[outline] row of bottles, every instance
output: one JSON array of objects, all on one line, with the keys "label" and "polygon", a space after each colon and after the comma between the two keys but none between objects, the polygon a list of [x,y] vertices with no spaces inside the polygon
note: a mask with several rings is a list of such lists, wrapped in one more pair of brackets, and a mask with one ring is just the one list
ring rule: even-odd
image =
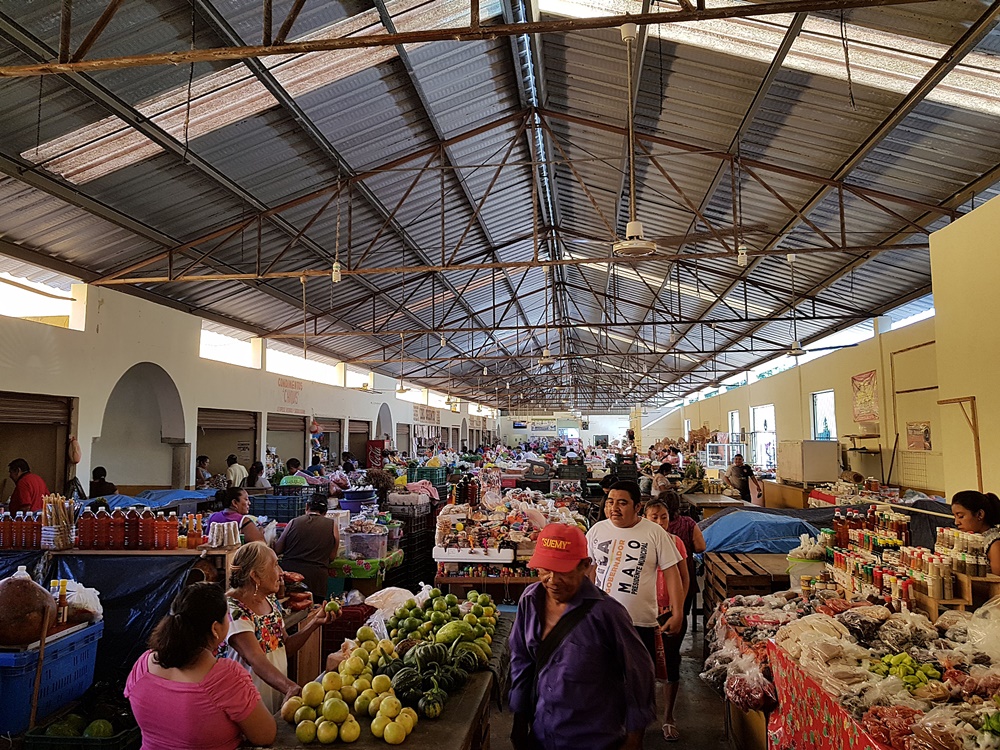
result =
[{"label": "row of bottles", "polygon": [[19,511],[13,517],[9,511],[5,510],[0,517],[0,548],[7,549],[41,549],[42,524],[42,512],[35,513]]},{"label": "row of bottles", "polygon": [[161,511],[155,514],[152,510],[132,508],[125,510],[117,508],[110,513],[103,507],[95,513],[88,508],[82,514],[77,524],[77,545],[80,549],[119,550],[167,550],[176,549],[178,545],[178,520],[175,512],[171,512],[168,517]]},{"label": "row of bottles", "polygon": [[862,510],[847,510],[845,515],[837,508],[833,522],[834,546],[844,548],[853,543],[858,543],[863,536],[863,532],[874,532],[875,536],[894,539],[903,545],[910,544],[909,516],[899,513],[878,511],[876,505],[870,505],[866,513]]}]

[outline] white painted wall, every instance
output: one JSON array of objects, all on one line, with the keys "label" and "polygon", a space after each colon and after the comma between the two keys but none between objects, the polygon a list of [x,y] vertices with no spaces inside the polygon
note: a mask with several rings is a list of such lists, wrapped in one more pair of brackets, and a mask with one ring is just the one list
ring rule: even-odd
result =
[{"label": "white painted wall", "polygon": [[[192,446],[190,471],[192,478],[197,447],[197,412],[199,407],[250,411],[312,414],[374,422],[381,404],[387,403],[395,422],[413,423],[413,405],[394,396],[395,380],[376,374],[375,385],[381,395],[305,381],[293,394],[278,383],[289,378],[267,372],[203,359],[199,356],[201,318],[104,288],[77,285],[72,288],[77,310],[86,309],[84,330],[72,330],[0,316],[0,390],[75,397],[79,399],[78,438],[84,455],[76,473],[87,478],[96,456],[109,468],[109,478],[117,483],[128,483],[111,472],[111,463],[118,467],[134,465],[144,478],[135,484],[156,485],[165,474],[169,480],[169,448],[161,472],[159,453],[154,451],[151,432],[139,434],[119,420],[112,420],[109,435],[102,435],[106,404],[121,376],[136,363],[149,362],[162,366],[177,387],[183,405],[185,438]],[[443,426],[459,426],[469,410],[465,403],[460,414],[440,409]],[[129,391],[128,402],[143,410],[143,395]],[[124,454],[124,463],[110,461],[113,452]],[[144,410],[130,416],[150,417]],[[133,449],[132,440],[138,440],[138,455]]]}]

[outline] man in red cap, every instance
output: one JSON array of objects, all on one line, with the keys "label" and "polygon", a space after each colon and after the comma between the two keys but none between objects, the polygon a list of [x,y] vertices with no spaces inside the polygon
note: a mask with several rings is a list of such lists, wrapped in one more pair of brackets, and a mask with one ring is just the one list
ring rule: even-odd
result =
[{"label": "man in red cap", "polygon": [[529,566],[538,570],[539,582],[528,587],[522,595],[510,637],[511,673],[510,705],[515,715],[511,739],[515,750],[641,749],[644,730],[655,718],[654,672],[651,658],[639,638],[626,609],[591,582],[588,575],[591,565],[586,537],[578,527],[553,522],[540,533]]}]

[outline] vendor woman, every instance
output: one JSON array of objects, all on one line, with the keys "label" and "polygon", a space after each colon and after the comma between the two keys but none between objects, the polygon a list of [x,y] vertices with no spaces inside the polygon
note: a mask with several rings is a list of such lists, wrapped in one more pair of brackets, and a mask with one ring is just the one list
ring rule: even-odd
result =
[{"label": "vendor woman", "polygon": [[990,563],[991,572],[995,575],[1000,575],[1000,545],[993,544],[1000,539],[1000,499],[993,493],[983,493],[971,490],[957,492],[951,500],[952,510],[955,520],[955,526],[961,531],[981,534],[984,538],[984,543]]},{"label": "vendor woman", "polygon": [[300,693],[300,686],[286,675],[288,658],[296,653],[306,642],[313,631],[337,617],[321,606],[302,622],[294,635],[289,636],[285,630],[281,607],[276,598],[280,587],[282,572],[275,552],[262,542],[251,542],[242,546],[234,557],[227,600],[231,619],[227,641],[230,656],[249,669],[254,684],[260,692],[262,700],[270,713],[278,712],[285,698]]}]

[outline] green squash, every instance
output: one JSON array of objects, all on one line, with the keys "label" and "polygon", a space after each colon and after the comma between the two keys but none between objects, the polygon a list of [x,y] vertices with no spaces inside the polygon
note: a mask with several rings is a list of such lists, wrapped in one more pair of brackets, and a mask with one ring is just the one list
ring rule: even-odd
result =
[{"label": "green squash", "polygon": [[439,700],[433,697],[429,697],[426,693],[420,699],[418,703],[418,709],[427,719],[436,719],[443,713],[443,703]]}]

